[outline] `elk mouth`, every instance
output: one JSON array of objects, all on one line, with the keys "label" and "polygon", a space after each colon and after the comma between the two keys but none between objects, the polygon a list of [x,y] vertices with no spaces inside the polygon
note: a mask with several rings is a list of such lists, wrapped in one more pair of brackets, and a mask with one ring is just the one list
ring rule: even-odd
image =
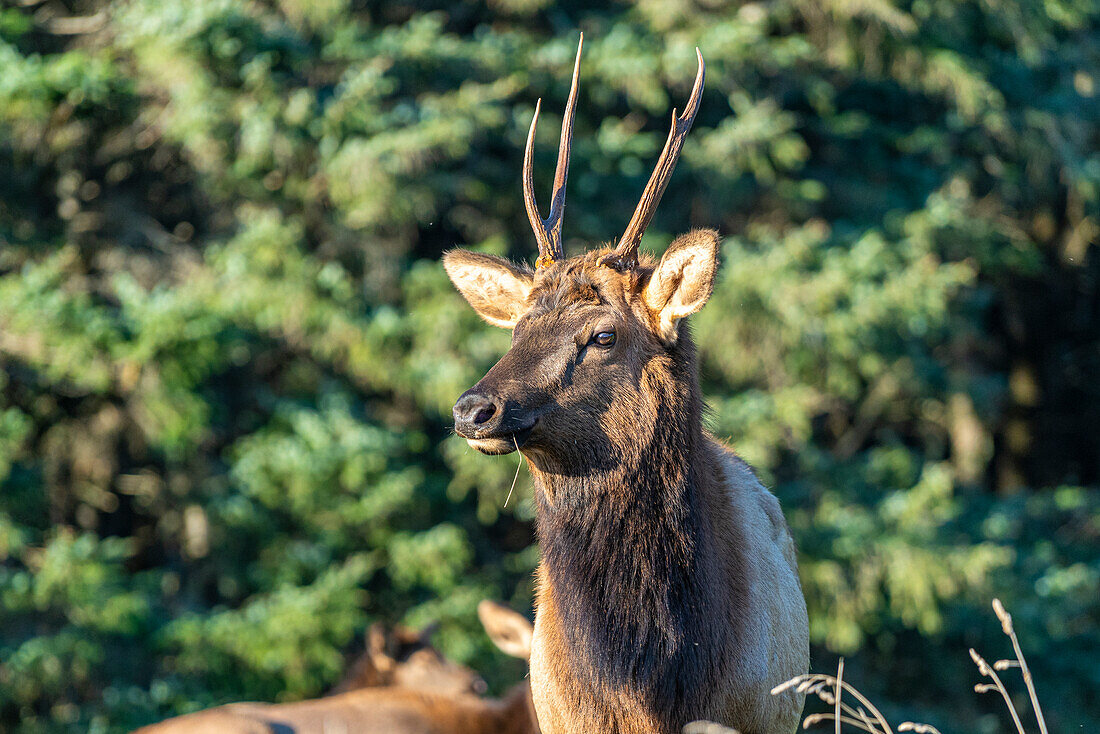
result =
[{"label": "elk mouth", "polygon": [[515,431],[475,437],[463,436],[467,441],[468,445],[474,448],[481,453],[494,456],[505,455],[523,447],[537,424],[537,420],[526,427]]}]

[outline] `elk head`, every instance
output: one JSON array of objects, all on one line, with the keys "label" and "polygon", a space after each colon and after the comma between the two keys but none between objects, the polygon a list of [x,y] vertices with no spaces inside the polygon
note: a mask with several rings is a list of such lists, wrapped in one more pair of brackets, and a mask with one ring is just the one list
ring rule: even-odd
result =
[{"label": "elk head", "polygon": [[608,466],[630,451],[631,427],[638,422],[656,422],[665,399],[661,392],[690,390],[684,384],[695,381],[693,351],[681,320],[700,309],[711,294],[717,266],[718,233],[698,230],[676,239],[659,260],[638,252],[640,241],[667,184],[698,109],[704,81],[705,65],[697,48],[698,70],[691,96],[682,115],[673,114],[671,130],[660,157],[623,236],[617,242],[571,258],[563,256],[561,231],[581,49],[579,45],[563,123],[550,215],[540,220],[532,183],[532,148],[541,101],[536,107],[524,155],[523,194],[540,253],[534,269],[494,256],[453,249],[443,257],[447,274],[468,302],[487,322],[513,330],[512,347],[484,378],[460,397],[454,407],[455,430],[476,449],[487,454],[504,454],[520,448],[538,467],[568,474]]},{"label": "elk head", "polygon": [[432,645],[430,640],[435,631],[435,624],[419,632],[399,625],[390,631],[377,623],[370,627],[367,636],[367,648],[356,660],[340,683],[328,693],[335,694],[364,688],[396,686],[446,695],[483,694],[487,689],[484,681],[475,671],[446,659]]}]

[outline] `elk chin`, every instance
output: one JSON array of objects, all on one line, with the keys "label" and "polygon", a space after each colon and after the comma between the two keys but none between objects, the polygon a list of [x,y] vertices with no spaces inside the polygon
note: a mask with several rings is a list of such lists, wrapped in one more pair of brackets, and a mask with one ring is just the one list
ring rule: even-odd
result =
[{"label": "elk chin", "polygon": [[466,439],[469,446],[484,454],[492,456],[499,456],[508,454],[516,450],[516,446],[514,445],[510,434],[508,437],[497,437],[482,439],[476,439],[470,438]]},{"label": "elk chin", "polygon": [[509,454],[523,447],[529,439],[537,421],[529,426],[513,432],[477,438],[473,437],[465,437],[469,446],[486,455],[497,456]]}]

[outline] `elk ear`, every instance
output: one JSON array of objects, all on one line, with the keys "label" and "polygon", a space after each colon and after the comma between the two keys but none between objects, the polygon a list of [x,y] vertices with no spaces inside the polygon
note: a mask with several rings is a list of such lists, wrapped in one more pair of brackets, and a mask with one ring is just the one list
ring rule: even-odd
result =
[{"label": "elk ear", "polygon": [[530,658],[533,629],[531,622],[518,613],[500,604],[484,599],[478,606],[478,615],[491,641],[505,654],[526,660]]},{"label": "elk ear", "polygon": [[369,629],[367,636],[367,655],[376,670],[383,674],[391,672],[396,666],[396,662],[390,654],[390,638],[384,627],[379,623],[375,623]]},{"label": "elk ear", "polygon": [[660,338],[670,344],[676,341],[678,320],[699,311],[711,295],[718,266],[719,236],[715,230],[695,230],[678,238],[669,246],[644,287],[642,295],[644,302],[657,318]]},{"label": "elk ear", "polygon": [[512,329],[518,320],[527,310],[527,299],[533,285],[533,275],[529,269],[515,264],[501,257],[455,249],[445,253],[443,260],[444,268],[453,283],[467,301],[482,318],[494,325]]}]

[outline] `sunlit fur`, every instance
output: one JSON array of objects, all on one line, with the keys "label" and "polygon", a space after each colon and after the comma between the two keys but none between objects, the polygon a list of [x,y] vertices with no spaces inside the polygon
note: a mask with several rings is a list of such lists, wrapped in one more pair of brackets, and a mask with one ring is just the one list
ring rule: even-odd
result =
[{"label": "sunlit fur", "polygon": [[[770,688],[808,670],[808,626],[791,537],[777,501],[738,457],[704,431],[695,350],[683,317],[701,307],[711,292],[717,265],[717,234],[698,230],[675,241],[659,263],[644,255],[637,268],[620,271],[598,264],[609,249],[598,249],[533,272],[497,259],[478,272],[482,284],[499,272],[522,298],[522,303],[496,304],[492,313],[517,313],[512,347],[469,394],[493,395],[501,413],[470,441],[489,453],[502,453],[521,429],[535,487],[538,535],[541,548],[531,679],[540,726],[546,734],[635,733],[674,734],[688,721],[706,719],[733,726],[745,734],[788,734],[797,728],[804,698],[793,691],[772,698]],[[610,350],[587,343],[590,332],[613,324],[617,338]],[[471,289],[454,274],[469,261],[458,251],[447,254],[446,266],[461,293]]]}]

